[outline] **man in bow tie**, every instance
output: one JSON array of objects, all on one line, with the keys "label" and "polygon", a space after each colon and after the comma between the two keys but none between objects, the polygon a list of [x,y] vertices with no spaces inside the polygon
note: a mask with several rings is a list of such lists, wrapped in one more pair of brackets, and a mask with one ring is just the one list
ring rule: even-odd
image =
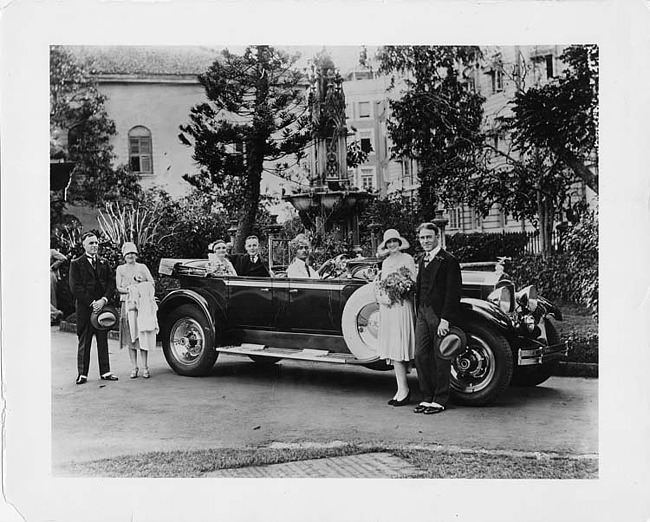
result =
[{"label": "man in bow tie", "polygon": [[449,392],[451,361],[441,357],[436,340],[448,334],[450,325],[458,320],[462,284],[460,266],[457,259],[443,249],[439,243],[440,229],[433,223],[423,223],[418,228],[418,239],[424,251],[424,255],[419,263],[416,284],[416,299],[417,313],[415,331],[415,363],[423,401],[413,409],[415,413],[433,414],[444,411],[449,398]]},{"label": "man in bow tie", "polygon": [[229,257],[238,275],[243,276],[270,277],[269,270],[259,254],[259,240],[257,236],[251,235],[246,238],[245,243],[246,254],[234,254]]},{"label": "man in bow tie", "polygon": [[90,353],[93,334],[96,338],[101,380],[119,380],[110,372],[110,366],[108,348],[108,331],[96,329],[91,322],[91,313],[100,311],[114,294],[115,286],[115,279],[112,268],[106,260],[98,257],[98,240],[95,234],[89,232],[83,235],[82,242],[84,249],[84,254],[73,260],[70,265],[69,278],[70,289],[75,299],[78,342],[78,354],[77,358],[78,372],[76,384],[84,384],[87,380],[90,361]]}]

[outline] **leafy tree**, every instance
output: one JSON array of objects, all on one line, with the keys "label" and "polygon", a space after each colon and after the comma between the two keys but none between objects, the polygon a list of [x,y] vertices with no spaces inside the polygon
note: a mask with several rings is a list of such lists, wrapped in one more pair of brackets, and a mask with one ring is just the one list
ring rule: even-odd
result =
[{"label": "leafy tree", "polygon": [[[214,62],[206,73],[199,75],[199,81],[204,88],[208,100],[191,108],[190,123],[180,126],[179,140],[194,147],[193,159],[202,167],[198,174],[183,176],[187,181],[202,191],[214,194],[231,215],[239,215],[239,225],[235,242],[235,251],[242,251],[245,237],[252,232],[260,202],[260,184],[264,170],[269,163],[277,164],[292,157],[299,160],[303,147],[309,142],[307,107],[304,94],[303,75],[294,66],[298,56],[293,56],[265,45],[247,48],[241,57],[224,50],[221,59]],[[287,166],[280,163],[280,171]]]},{"label": "leafy tree", "polygon": [[384,230],[391,228],[397,229],[410,243],[410,252],[415,253],[419,245],[416,235],[416,228],[423,220],[421,216],[421,208],[417,199],[401,192],[386,198],[378,198],[370,202],[363,208],[359,218],[360,235],[362,239],[364,251],[367,251],[369,255],[373,256],[377,254],[371,250],[371,237],[372,233],[370,225],[379,223],[382,227],[376,232],[377,242],[381,242]]},{"label": "leafy tree", "polygon": [[50,49],[50,154],[52,158],[65,159],[76,164],[72,177],[78,182],[73,184],[69,193],[71,199],[78,199],[96,206],[106,201],[125,199],[137,199],[141,194],[138,176],[124,167],[113,168],[113,162],[115,158],[110,140],[116,133],[114,122],[109,118],[105,106],[106,97],[99,92],[89,70],[78,63],[64,47],[53,45]]},{"label": "leafy tree", "polygon": [[[448,46],[386,46],[378,53],[380,72],[402,74],[405,90],[400,99],[390,101],[391,117],[388,123],[388,130],[393,143],[392,153],[394,157],[407,157],[417,159],[419,167],[418,176],[420,180],[419,195],[423,217],[429,219],[433,217],[439,201],[445,204],[453,204],[467,199],[470,182],[478,172],[477,154],[483,140],[480,130],[483,112],[482,105],[484,98],[468,89],[459,76],[459,65],[472,63],[481,55],[478,47]],[[391,82],[395,86],[395,76]]]},{"label": "leafy tree", "polygon": [[551,236],[557,215],[562,211],[572,222],[584,213],[586,203],[576,187],[576,182],[583,181],[597,192],[597,178],[587,165],[594,160],[597,150],[598,107],[597,102],[598,52],[596,46],[570,46],[560,56],[568,65],[561,77],[543,86],[518,90],[511,102],[512,116],[497,118],[497,125],[501,125],[500,132],[509,132],[511,138],[506,148],[492,145],[490,135],[486,136],[486,153],[492,156],[485,162],[486,171],[482,178],[484,203],[489,204],[499,203],[501,208],[519,218],[527,218],[538,226],[544,254],[552,251]]},{"label": "leafy tree", "polygon": [[[518,91],[512,103],[513,117],[497,117],[494,128],[484,128],[481,105],[484,99],[464,88],[460,71],[485,57],[475,48],[437,47],[388,47],[379,54],[383,71],[403,73],[406,89],[401,99],[391,103],[392,114],[389,131],[394,142],[393,155],[415,157],[420,165],[420,194],[423,216],[430,218],[439,201],[447,205],[467,204],[485,217],[495,204],[517,219],[526,218],[539,226],[544,251],[551,251],[550,239],[556,216],[561,209],[569,216],[579,216],[585,204],[573,186],[579,180],[589,180],[584,171],[597,150],[597,50],[589,46],[569,47],[561,57],[569,65],[562,77],[550,85]],[[504,64],[496,59],[494,66],[506,73]],[[582,167],[575,166],[578,159],[583,162]],[[564,118],[556,121],[555,114]]]},{"label": "leafy tree", "polygon": [[568,66],[558,80],[543,86],[529,89],[517,93],[512,104],[514,116],[509,122],[515,144],[524,152],[536,147],[551,152],[571,170],[573,174],[595,192],[598,193],[598,177],[591,166],[598,152],[598,126],[599,114],[598,110],[599,88],[599,51],[597,45],[574,45],[566,48],[560,57]]}]

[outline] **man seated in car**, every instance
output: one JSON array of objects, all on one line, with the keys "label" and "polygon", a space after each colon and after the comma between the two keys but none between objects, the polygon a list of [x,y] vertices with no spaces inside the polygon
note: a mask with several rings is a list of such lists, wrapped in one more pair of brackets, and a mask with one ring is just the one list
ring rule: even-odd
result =
[{"label": "man seated in car", "polygon": [[295,252],[295,257],[287,269],[287,278],[320,278],[319,273],[309,265],[309,257],[311,253],[311,245],[309,240],[305,234],[299,234],[290,242],[290,246]]},{"label": "man seated in car", "polygon": [[257,236],[251,235],[246,238],[245,243],[246,254],[232,254],[229,257],[236,271],[239,276],[246,276],[269,277],[270,273],[262,257],[259,253],[259,240]]}]

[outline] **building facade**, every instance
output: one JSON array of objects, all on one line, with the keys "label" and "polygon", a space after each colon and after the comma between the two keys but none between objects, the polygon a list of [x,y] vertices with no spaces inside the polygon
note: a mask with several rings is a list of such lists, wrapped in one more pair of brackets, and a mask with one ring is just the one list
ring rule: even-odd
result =
[{"label": "building facade", "polygon": [[352,170],[350,176],[353,185],[362,189],[378,193],[382,197],[401,192],[412,194],[417,187],[417,179],[415,173],[416,164],[413,160],[392,158],[391,145],[387,125],[390,110],[389,103],[391,93],[389,89],[390,79],[384,75],[376,75],[371,68],[357,68],[346,74],[343,86],[346,99],[346,122],[351,138],[358,141],[364,151],[369,154],[366,162]]},{"label": "building facade", "polygon": [[[206,100],[204,90],[197,80],[197,75],[206,71],[219,55],[220,49],[207,47],[75,46],[67,49],[82,62],[91,64],[100,92],[106,95],[106,110],[116,125],[116,134],[112,139],[117,164],[127,164],[140,175],[143,187],[159,186],[175,197],[185,195],[191,186],[183,180],[183,174],[195,174],[199,169],[192,158],[193,148],[183,144],[179,138],[179,125],[188,122],[191,107]],[[348,171],[351,185],[388,197],[396,194],[417,195],[417,161],[406,158],[391,158],[391,143],[387,127],[390,116],[390,97],[399,96],[400,86],[389,91],[390,77],[375,74],[372,64],[343,72],[343,86],[346,102],[346,123],[349,133],[348,141],[356,139],[368,154],[367,162]],[[562,72],[563,63],[559,59],[563,46],[534,46],[484,47],[481,61],[463,70],[461,75],[468,87],[484,96],[484,127],[492,135],[495,147],[507,149],[510,145],[508,136],[498,127],[497,117],[507,115],[509,102],[518,90],[544,84]],[[527,221],[514,219],[496,206],[484,218],[466,205],[444,209],[448,221],[448,233],[463,232],[531,231],[535,228]],[[262,193],[273,195],[292,190],[292,183],[272,175],[264,175]],[[308,161],[294,168],[297,178],[306,178],[310,175]]]}]

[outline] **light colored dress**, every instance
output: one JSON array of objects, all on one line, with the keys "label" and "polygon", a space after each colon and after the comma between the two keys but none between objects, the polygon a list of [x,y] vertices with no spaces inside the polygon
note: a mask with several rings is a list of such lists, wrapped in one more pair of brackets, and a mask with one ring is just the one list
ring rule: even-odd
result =
[{"label": "light colored dress", "polygon": [[215,275],[226,275],[224,276],[232,275],[236,276],[237,272],[231,262],[226,258],[219,258],[216,254],[212,253],[208,255],[209,262],[208,265],[208,273]]},{"label": "light colored dress", "polygon": [[[116,270],[116,286],[120,294],[121,307],[120,318],[120,348],[141,349],[146,350],[155,347],[155,333],[153,337],[153,347],[151,342],[150,335],[143,335],[143,341],[146,336],[147,338],[145,342],[141,342],[137,336],[133,336],[131,332],[138,332],[137,325],[131,325],[134,321],[132,310],[130,315],[127,303],[129,300],[129,293],[121,292],[130,288],[135,288],[139,284],[146,281],[153,285],[154,280],[147,266],[137,262],[132,265],[126,263],[118,266]],[[131,292],[132,300],[133,303],[133,292]],[[129,321],[129,314],[131,317],[131,321]]]},{"label": "light colored dress", "polygon": [[[406,299],[403,304],[395,303],[389,306],[379,301],[380,315],[378,356],[389,361],[410,361],[414,359],[415,345],[414,320],[414,307],[411,299]],[[397,272],[400,267],[406,267],[411,273],[414,281],[416,277],[416,267],[413,257],[403,252],[388,255],[383,262],[380,278],[386,278],[390,273]]]}]

